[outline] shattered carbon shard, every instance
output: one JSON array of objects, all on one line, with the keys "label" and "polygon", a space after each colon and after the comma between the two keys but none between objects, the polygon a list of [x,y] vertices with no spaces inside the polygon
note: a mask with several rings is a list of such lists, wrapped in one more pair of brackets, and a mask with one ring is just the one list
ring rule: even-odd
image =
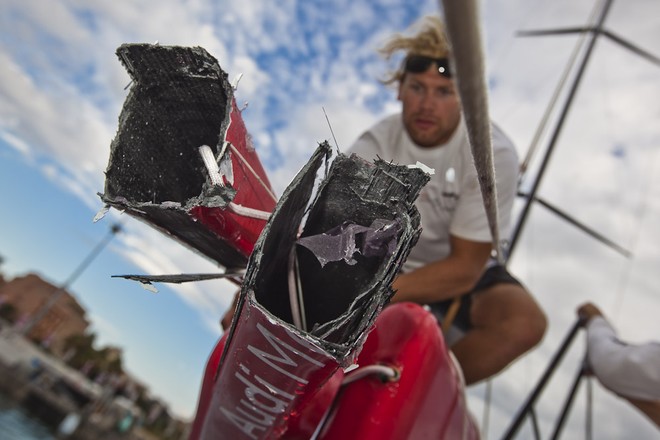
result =
[{"label": "shattered carbon shard", "polygon": [[[271,212],[275,204],[275,197],[248,135],[234,100],[233,91],[216,59],[199,47],[173,47],[145,44],[126,44],[117,48],[117,54],[132,79],[131,88],[120,114],[118,131],[111,145],[110,157],[106,173],[105,192],[101,197],[105,203],[144,221],[228,268],[243,267],[266,221],[236,214],[226,208],[230,202],[265,212]],[[199,147],[209,145],[225,174],[225,186],[210,185],[207,169],[199,153]]]}]

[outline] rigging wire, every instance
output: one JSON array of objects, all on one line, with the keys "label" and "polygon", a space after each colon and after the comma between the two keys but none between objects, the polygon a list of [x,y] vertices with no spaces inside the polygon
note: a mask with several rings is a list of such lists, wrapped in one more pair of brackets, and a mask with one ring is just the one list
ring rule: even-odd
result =
[{"label": "rigging wire", "polygon": [[[584,46],[586,39],[586,33],[581,33],[578,39],[561,76],[548,105],[535,132],[532,140],[526,154],[525,158],[520,166],[519,184],[522,181],[534,156],[538,149],[542,135],[546,132],[550,117],[556,106],[557,102],[574,67],[578,56]],[[588,23],[594,23],[598,10],[598,3],[595,3],[588,20]]]},{"label": "rigging wire", "polygon": [[329,128],[331,134],[334,141],[337,152],[341,151],[340,150],[335,134],[332,127],[328,116],[326,112],[325,107],[322,107],[323,112]]}]

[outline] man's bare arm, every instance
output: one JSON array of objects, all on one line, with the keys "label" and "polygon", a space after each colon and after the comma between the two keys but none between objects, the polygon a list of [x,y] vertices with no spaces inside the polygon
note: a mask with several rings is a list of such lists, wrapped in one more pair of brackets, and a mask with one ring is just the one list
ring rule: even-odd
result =
[{"label": "man's bare arm", "polygon": [[445,259],[434,262],[408,273],[399,275],[392,286],[396,292],[392,302],[409,301],[420,303],[428,303],[445,300],[466,292],[470,290],[478,280],[490,255],[491,249],[491,242],[478,242],[462,239],[455,236],[450,237],[452,253]]}]

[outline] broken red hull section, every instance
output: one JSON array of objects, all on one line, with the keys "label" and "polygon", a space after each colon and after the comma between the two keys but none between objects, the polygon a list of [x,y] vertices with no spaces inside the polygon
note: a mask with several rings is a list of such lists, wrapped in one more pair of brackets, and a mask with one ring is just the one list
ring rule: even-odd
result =
[{"label": "broken red hull section", "polygon": [[[105,192],[101,197],[106,204],[140,219],[228,269],[245,267],[256,240],[266,224],[266,220],[237,214],[230,208],[231,204],[267,213],[275,208],[276,198],[246,129],[225,72],[219,66],[216,60],[201,48],[168,47],[144,44],[127,44],[117,48],[117,54],[133,80],[132,85],[121,112],[118,131],[111,145],[110,158],[106,172]],[[207,146],[222,171],[222,185],[210,185],[208,169],[200,153],[201,146]]]},{"label": "broken red hull section", "polygon": [[[222,338],[214,349],[206,367],[199,403],[190,439],[223,438],[266,438],[309,439],[316,433],[316,438],[323,440],[361,439],[370,440],[419,439],[479,439],[478,429],[467,408],[463,384],[458,367],[451,358],[434,317],[421,307],[411,303],[399,303],[387,307],[377,319],[356,362],[359,366],[376,365],[390,365],[402,373],[399,381],[384,381],[374,374],[341,387],[344,372],[331,363],[325,366],[328,379],[318,383],[305,404],[289,413],[291,417],[287,425],[279,427],[273,437],[251,436],[267,428],[265,415],[274,415],[274,400],[261,399],[259,393],[269,388],[253,380],[252,385],[257,389],[253,398],[262,400],[250,410],[238,414],[243,415],[243,419],[234,418],[235,424],[221,413],[224,407],[246,408],[248,386],[237,378],[244,370],[229,359],[227,365],[220,366],[219,362],[227,334]],[[261,377],[263,370],[273,370],[267,364],[261,365],[252,365],[251,377]],[[243,340],[236,352],[244,352],[251,342]],[[278,356],[275,346],[267,346],[265,352]],[[299,383],[284,375],[289,386],[297,387]],[[290,335],[282,335],[280,327],[281,341],[290,341]],[[284,388],[276,378],[269,379]],[[245,322],[240,325],[252,325],[256,322]],[[276,391],[268,399],[275,399]],[[296,370],[295,375],[304,374]],[[235,380],[227,381],[233,375]],[[325,415],[325,422],[319,426]]]},{"label": "broken red hull section", "polygon": [[[239,438],[262,439],[416,439],[421,438],[478,439],[478,430],[467,409],[461,376],[447,349],[435,318],[420,306],[409,303],[395,304],[379,310],[391,295],[390,284],[411,245],[416,241],[418,213],[409,214],[405,207],[417,194],[406,197],[395,187],[405,181],[390,164],[375,170],[339,156],[334,162],[308,213],[309,218],[300,238],[295,239],[299,217],[306,212],[299,203],[310,198],[304,189],[316,169],[306,172],[285,192],[259,241],[251,258],[236,315],[231,328],[215,349],[207,365],[191,439]],[[301,330],[291,323],[281,275],[286,265],[278,263],[294,244],[312,238],[347,215],[359,224],[370,224],[371,208],[368,204],[374,195],[392,205],[386,209],[377,204],[373,206],[380,216],[397,218],[403,225],[397,243],[400,250],[375,260],[356,254],[356,261],[319,264],[306,250],[298,250],[303,284],[307,283],[305,303],[311,309],[311,297],[323,305],[341,301],[346,290],[353,290],[356,295],[343,298],[348,308],[367,298],[359,309],[343,313],[327,333]],[[395,380],[385,380],[377,375],[370,375],[343,385],[343,380],[366,366],[385,366],[400,373]],[[308,321],[323,324],[327,318],[323,311],[308,312]],[[359,369],[346,373],[346,368],[355,363]],[[355,195],[365,207],[349,199]],[[345,326],[353,330],[350,334],[341,329]],[[318,154],[310,162],[321,162]],[[288,220],[278,222],[279,215]]]}]

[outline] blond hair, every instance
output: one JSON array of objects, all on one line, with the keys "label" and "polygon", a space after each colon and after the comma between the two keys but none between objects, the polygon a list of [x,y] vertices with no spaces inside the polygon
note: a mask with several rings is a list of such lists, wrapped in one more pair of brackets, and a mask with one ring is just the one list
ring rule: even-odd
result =
[{"label": "blond hair", "polygon": [[[387,60],[390,60],[394,54],[400,51],[404,51],[406,57],[413,55],[419,55],[434,58],[442,58],[449,57],[450,53],[450,48],[449,41],[445,32],[445,26],[438,16],[428,16],[423,17],[408,29],[414,32],[410,37],[399,33],[394,35],[378,52]],[[405,57],[397,69],[389,72],[381,81],[385,84],[390,84],[401,81],[405,74]]]}]

